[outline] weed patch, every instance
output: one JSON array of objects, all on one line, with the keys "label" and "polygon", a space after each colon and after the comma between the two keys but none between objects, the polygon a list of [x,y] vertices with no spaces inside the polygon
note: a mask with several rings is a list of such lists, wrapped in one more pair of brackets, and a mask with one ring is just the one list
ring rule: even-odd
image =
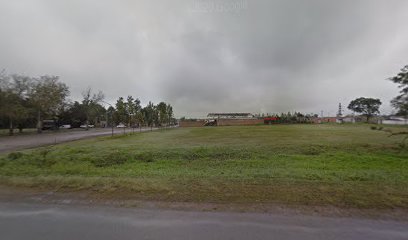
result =
[{"label": "weed patch", "polygon": [[20,158],[24,156],[25,155],[21,152],[11,152],[13,153],[9,153],[7,156],[8,159],[11,160],[15,160]]},{"label": "weed patch", "polygon": [[117,151],[110,153],[101,157],[98,157],[94,158],[91,160],[92,164],[96,167],[107,167],[124,164],[126,162],[127,162],[129,157],[125,154],[122,153],[118,151]]}]

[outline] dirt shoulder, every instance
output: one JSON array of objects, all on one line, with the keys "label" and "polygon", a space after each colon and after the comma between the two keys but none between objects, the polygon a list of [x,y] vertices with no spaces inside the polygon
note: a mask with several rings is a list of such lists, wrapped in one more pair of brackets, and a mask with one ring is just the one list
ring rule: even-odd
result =
[{"label": "dirt shoulder", "polygon": [[101,194],[89,191],[66,191],[26,188],[15,188],[4,186],[0,186],[0,202],[11,203],[9,202],[20,203],[51,204],[61,205],[111,207],[172,210],[191,211],[218,212],[235,212],[258,213],[266,213],[292,216],[293,215],[304,215],[313,216],[359,218],[367,219],[388,220],[408,222],[408,209],[369,209],[341,208],[329,206],[320,206],[288,205],[271,203],[269,204],[261,203],[247,204],[232,204],[204,202],[182,202],[160,201],[149,201],[133,198],[129,195],[125,196],[116,196]]}]

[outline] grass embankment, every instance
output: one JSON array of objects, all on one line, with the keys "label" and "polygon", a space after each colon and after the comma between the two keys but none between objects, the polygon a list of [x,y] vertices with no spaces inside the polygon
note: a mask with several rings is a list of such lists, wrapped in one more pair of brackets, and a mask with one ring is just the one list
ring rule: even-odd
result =
[{"label": "grass embankment", "polygon": [[183,128],[124,136],[108,137],[80,141],[16,153],[12,153],[0,158],[0,177],[2,184],[10,186],[37,187],[47,189],[59,189],[73,191],[81,190],[94,192],[102,196],[148,200],[228,203],[270,203],[369,208],[408,208],[408,150],[397,147],[403,136],[389,137],[384,132],[370,130],[369,125],[277,125],[273,126],[188,128]]}]

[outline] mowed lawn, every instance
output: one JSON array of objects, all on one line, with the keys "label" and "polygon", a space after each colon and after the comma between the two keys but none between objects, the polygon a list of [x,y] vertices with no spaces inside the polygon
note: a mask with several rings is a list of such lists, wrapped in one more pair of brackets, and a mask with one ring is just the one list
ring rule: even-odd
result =
[{"label": "mowed lawn", "polygon": [[[0,156],[0,179],[3,186],[28,187],[64,191],[88,191],[99,195],[113,198],[186,202],[199,202],[249,204],[275,204],[329,206],[349,208],[408,208],[408,150],[399,146],[402,136],[389,137],[386,132],[373,130],[367,125],[286,125],[234,127],[181,128],[156,131],[125,136],[105,137],[89,140],[85,140],[4,155]],[[405,130],[401,126],[393,130]]]}]

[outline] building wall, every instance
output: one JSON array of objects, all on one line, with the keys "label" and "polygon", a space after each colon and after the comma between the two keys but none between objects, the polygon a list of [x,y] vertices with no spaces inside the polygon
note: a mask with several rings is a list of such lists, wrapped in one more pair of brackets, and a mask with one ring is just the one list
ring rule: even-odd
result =
[{"label": "building wall", "polygon": [[337,121],[337,117],[325,117],[321,118],[315,118],[312,120],[314,124],[315,123],[336,123]]},{"label": "building wall", "polygon": [[[218,123],[218,126],[232,126],[251,125],[255,125],[262,124],[264,123],[263,119],[217,119]],[[205,123],[205,120],[198,120],[196,121],[180,121],[179,124],[180,127],[203,127]]]},{"label": "building wall", "polygon": [[205,120],[190,121],[186,120],[188,121],[180,121],[179,124],[180,127],[203,127],[205,123]]},{"label": "building wall", "polygon": [[408,125],[408,120],[401,120],[403,121],[399,120],[382,120],[382,124],[387,124],[402,125]]},{"label": "building wall", "polygon": [[264,122],[264,120],[262,119],[219,119],[218,122],[218,126],[231,126],[248,125],[254,125],[263,124]]}]

